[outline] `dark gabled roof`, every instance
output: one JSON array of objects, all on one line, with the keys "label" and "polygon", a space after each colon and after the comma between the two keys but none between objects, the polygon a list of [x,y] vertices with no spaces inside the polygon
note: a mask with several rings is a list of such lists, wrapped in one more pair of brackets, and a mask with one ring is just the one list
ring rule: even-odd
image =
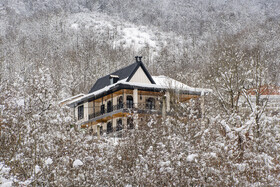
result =
[{"label": "dark gabled roof", "polygon": [[110,85],[110,75],[116,75],[120,78],[118,79],[121,80],[127,78],[128,78],[127,81],[128,83],[140,66],[141,66],[146,75],[153,85],[155,83],[151,76],[147,70],[144,65],[141,61],[138,61],[128,66],[114,72],[99,79],[98,79],[89,92],[90,93],[101,89],[109,85]]}]

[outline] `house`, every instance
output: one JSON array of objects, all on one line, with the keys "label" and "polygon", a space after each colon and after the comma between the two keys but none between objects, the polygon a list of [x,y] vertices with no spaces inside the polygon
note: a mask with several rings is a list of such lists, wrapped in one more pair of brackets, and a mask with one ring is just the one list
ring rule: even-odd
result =
[{"label": "house", "polygon": [[280,106],[280,87],[275,85],[269,85],[265,84],[257,88],[248,89],[245,94],[242,95],[239,102],[240,102],[241,106],[241,111],[246,112],[248,108],[247,105],[249,99],[249,101],[254,109],[256,106],[257,100],[256,102],[257,97],[256,97],[258,93],[259,97],[259,106],[264,107],[266,111],[270,111],[272,115],[276,115],[279,114]]},{"label": "house", "polygon": [[131,116],[134,112],[141,116],[150,115],[154,115],[165,116],[171,114],[172,105],[175,102],[186,102],[192,99],[197,98],[212,90],[194,88],[190,87],[180,82],[165,76],[151,76],[141,60],[142,57],[136,57],[136,62],[128,66],[118,70],[97,80],[96,82],[90,90],[88,94],[79,96],[75,99],[66,99],[67,103],[74,111],[75,118],[81,126],[81,128],[89,128],[95,134],[101,134],[105,132],[110,133],[115,131],[119,131],[123,129],[129,129],[134,128],[133,118]]}]

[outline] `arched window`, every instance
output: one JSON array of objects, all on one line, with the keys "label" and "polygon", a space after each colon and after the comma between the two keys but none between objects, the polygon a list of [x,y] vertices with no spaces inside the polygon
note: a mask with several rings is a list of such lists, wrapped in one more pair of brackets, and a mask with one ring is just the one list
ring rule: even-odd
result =
[{"label": "arched window", "polygon": [[100,113],[103,114],[105,113],[105,106],[106,105],[102,104],[100,109]]},{"label": "arched window", "polygon": [[107,134],[113,132],[113,129],[112,124],[113,123],[109,122],[107,124]]},{"label": "arched window", "polygon": [[149,110],[155,109],[155,99],[153,98],[148,98],[146,101],[146,109],[151,109]]},{"label": "arched window", "polygon": [[131,96],[127,96],[127,108],[133,108],[133,97]]},{"label": "arched window", "polygon": [[123,107],[123,96],[119,96],[121,97],[118,97],[117,104],[117,109],[122,109]]},{"label": "arched window", "polygon": [[122,119],[119,119],[117,122],[116,132],[117,131],[119,131],[123,129]]},{"label": "arched window", "polygon": [[127,128],[129,129],[133,129],[134,127],[133,118],[129,117],[128,119],[127,117]]},{"label": "arched window", "polygon": [[112,104],[111,100],[110,102],[109,100],[107,103],[107,113],[108,113],[112,111],[113,111]]}]

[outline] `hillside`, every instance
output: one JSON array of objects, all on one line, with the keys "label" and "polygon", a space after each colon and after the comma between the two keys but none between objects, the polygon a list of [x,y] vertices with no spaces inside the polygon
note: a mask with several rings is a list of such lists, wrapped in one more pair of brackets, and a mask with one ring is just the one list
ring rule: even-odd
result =
[{"label": "hillside", "polygon": [[[279,155],[280,123],[279,106],[272,103],[270,95],[265,95],[262,88],[278,88],[280,81],[280,0],[272,0],[149,0],[1,0],[0,7],[0,181],[7,186],[15,185],[50,186],[278,186],[280,179],[280,159]],[[211,88],[213,92],[198,99],[201,104],[194,106],[196,102],[180,103],[174,99],[174,115],[164,118],[152,116],[136,124],[133,130],[124,130],[122,139],[115,135],[104,135],[99,139],[84,129],[79,129],[79,124],[75,119],[73,110],[66,106],[60,106],[58,101],[82,93],[86,94],[98,78],[135,62],[135,56],[143,56],[143,62],[152,76],[165,75],[191,87]],[[205,113],[201,117],[195,116],[194,107],[204,107],[201,103],[205,103]],[[180,113],[188,114],[188,120],[180,117]],[[139,115],[132,115],[137,120]]]},{"label": "hillside", "polygon": [[[0,58],[7,63],[1,65],[2,70],[10,75],[20,71],[34,62],[35,64],[43,61],[48,54],[48,61],[47,66],[51,68],[57,66],[57,58],[69,58],[70,51],[82,50],[78,58],[91,58],[86,61],[95,66],[99,63],[97,57],[101,54],[99,58],[109,58],[103,62],[117,62],[116,66],[112,64],[101,74],[105,74],[113,70],[122,63],[130,62],[136,54],[143,56],[148,67],[154,74],[173,74],[167,71],[173,69],[180,71],[182,65],[194,69],[196,75],[201,69],[201,65],[208,62],[217,39],[230,35],[238,35],[240,45],[248,47],[260,45],[273,54],[276,67],[279,63],[279,41],[279,13],[279,1],[268,1],[256,0],[244,3],[243,1],[183,1],[141,1],[132,3],[128,0],[121,3],[114,1],[102,1],[90,2],[83,0],[73,0],[68,2],[38,1],[3,1],[0,10],[1,22],[0,20],[1,49],[5,55]],[[196,79],[189,81],[184,76],[175,77],[194,85],[202,83],[194,83]],[[110,55],[103,55],[97,50],[105,47]],[[120,55],[113,58],[115,52],[129,55],[128,56]],[[88,90],[90,86],[85,84],[82,89],[84,91]],[[193,73],[189,71],[177,73]],[[39,46],[34,50],[33,45]],[[87,52],[92,54],[84,54]]]}]

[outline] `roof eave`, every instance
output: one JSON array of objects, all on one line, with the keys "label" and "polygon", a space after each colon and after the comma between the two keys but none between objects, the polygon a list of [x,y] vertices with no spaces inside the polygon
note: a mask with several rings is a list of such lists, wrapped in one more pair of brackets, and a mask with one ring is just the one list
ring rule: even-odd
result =
[{"label": "roof eave", "polygon": [[[117,84],[105,91],[97,94],[96,95],[91,93],[91,94],[86,95],[82,98],[71,103],[67,104],[67,106],[72,107],[74,107],[79,103],[90,100],[91,99],[97,99],[103,96],[114,92],[123,89],[139,89],[147,91],[152,91],[159,92],[163,91],[172,90],[181,93],[181,94],[194,95],[200,96],[202,92],[203,91],[194,91],[183,89],[171,89],[173,88],[148,87],[136,85],[130,85],[122,83],[119,83]],[[204,93],[209,93],[206,91],[204,91]]]}]

